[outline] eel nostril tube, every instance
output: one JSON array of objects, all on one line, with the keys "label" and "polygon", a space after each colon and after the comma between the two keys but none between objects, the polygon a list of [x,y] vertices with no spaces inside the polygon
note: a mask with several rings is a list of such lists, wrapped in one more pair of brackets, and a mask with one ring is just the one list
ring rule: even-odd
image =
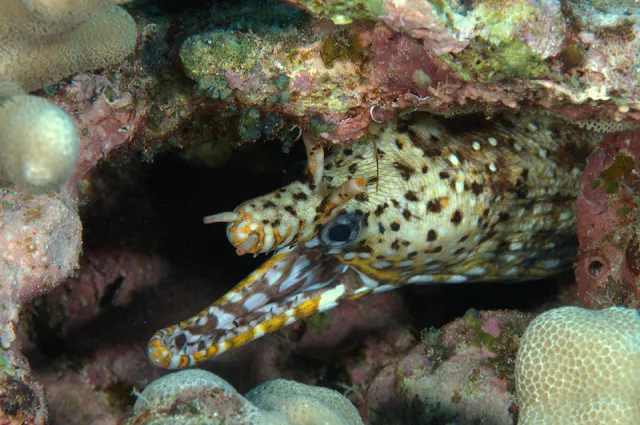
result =
[{"label": "eel nostril tube", "polygon": [[203,222],[206,224],[219,223],[232,223],[238,220],[241,215],[237,212],[225,212],[221,213],[210,215],[203,218]]}]

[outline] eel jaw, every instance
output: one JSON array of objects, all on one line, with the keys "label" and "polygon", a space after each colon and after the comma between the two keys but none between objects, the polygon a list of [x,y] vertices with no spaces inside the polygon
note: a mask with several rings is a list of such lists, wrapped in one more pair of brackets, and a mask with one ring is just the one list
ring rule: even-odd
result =
[{"label": "eel jaw", "polygon": [[358,271],[343,263],[320,247],[317,238],[304,244],[282,250],[278,252],[221,298],[195,316],[176,325],[157,331],[149,341],[147,351],[151,362],[158,367],[176,369],[192,366],[235,347],[240,346],[316,313],[331,309],[345,300],[358,298],[376,289],[377,283],[361,275]]}]

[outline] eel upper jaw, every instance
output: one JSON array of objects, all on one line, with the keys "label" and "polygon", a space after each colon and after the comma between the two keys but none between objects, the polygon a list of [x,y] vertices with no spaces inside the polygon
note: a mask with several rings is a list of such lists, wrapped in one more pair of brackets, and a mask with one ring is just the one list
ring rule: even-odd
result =
[{"label": "eel upper jaw", "polygon": [[345,300],[359,297],[374,290],[370,279],[363,279],[357,271],[316,245],[308,243],[278,251],[262,265],[221,298],[197,315],[178,324],[156,332],[148,344],[148,354],[153,363],[158,366],[173,369],[192,366],[218,354],[261,337],[318,312],[329,310]]}]

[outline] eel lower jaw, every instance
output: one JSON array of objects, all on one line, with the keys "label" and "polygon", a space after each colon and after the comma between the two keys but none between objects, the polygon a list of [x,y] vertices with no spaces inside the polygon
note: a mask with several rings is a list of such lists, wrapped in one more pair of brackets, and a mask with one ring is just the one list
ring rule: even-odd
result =
[{"label": "eel lower jaw", "polygon": [[157,331],[149,342],[147,350],[149,358],[155,366],[171,369],[178,369],[195,365],[231,349],[245,344],[319,312],[330,310],[343,301],[364,295],[374,289],[370,282],[365,283],[359,273],[333,256],[316,249],[311,249],[302,245],[277,253],[220,299],[195,316],[176,325]]}]

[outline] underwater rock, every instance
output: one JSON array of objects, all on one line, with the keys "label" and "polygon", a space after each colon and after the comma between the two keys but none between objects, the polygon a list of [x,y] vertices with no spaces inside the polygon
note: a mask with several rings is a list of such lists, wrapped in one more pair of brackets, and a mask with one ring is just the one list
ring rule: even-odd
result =
[{"label": "underwater rock", "polygon": [[366,394],[370,387],[382,370],[391,365],[395,365],[406,357],[408,352],[415,347],[418,340],[411,330],[399,323],[371,334],[362,343],[358,350],[349,354],[344,361],[344,369],[349,379],[348,385],[343,386],[347,390],[346,394],[356,405],[362,417],[367,419],[368,409]]},{"label": "underwater rock", "polygon": [[67,279],[43,299],[44,306],[37,308],[43,313],[42,308],[46,308],[46,314],[40,315],[48,318],[47,326],[55,330],[61,338],[111,308],[123,307],[129,304],[134,297],[150,289],[167,277],[171,269],[167,261],[160,257],[116,249],[90,250],[84,253],[80,261],[79,268],[71,278]]},{"label": "underwater rock", "polygon": [[87,174],[111,149],[129,140],[138,117],[135,107],[131,111],[131,97],[126,95],[120,96],[109,90],[109,81],[104,77],[94,77],[84,74],[77,77],[59,93],[59,97],[50,99],[73,118],[79,134],[80,154],[74,173],[65,187],[54,194],[28,195],[13,188],[0,189],[0,274],[1,284],[0,296],[3,307],[0,316],[0,335],[6,356],[20,358],[20,343],[15,340],[14,329],[21,307],[36,297],[53,290],[71,275],[78,262],[82,244],[82,224],[78,215],[78,193],[87,187],[86,180]]},{"label": "underwater rock", "polygon": [[[292,1],[288,3],[305,9],[318,19],[305,26],[299,25],[259,32],[224,28],[192,35],[181,47],[181,60],[186,73],[203,88],[211,87],[215,99],[235,99],[247,107],[273,111],[296,119],[304,129],[318,133],[323,140],[337,142],[353,140],[366,133],[371,122],[387,120],[398,113],[419,109],[441,114],[480,112],[488,114],[522,108],[551,110],[572,120],[599,119],[610,121],[625,120],[633,126],[640,120],[640,90],[637,84],[640,72],[637,66],[639,7],[630,3],[622,6],[606,4],[598,7],[568,6],[563,9],[559,0],[516,1],[507,3],[479,2],[473,6],[453,1],[429,2],[411,0],[400,3],[393,0],[332,2]],[[572,19],[582,24],[573,26],[566,23]]]},{"label": "underwater rock", "polygon": [[261,425],[292,425],[296,424],[317,425],[327,424],[344,425],[362,425],[363,423],[353,405],[337,392],[325,388],[309,386],[292,381],[282,380],[269,381],[252,390],[244,398],[227,382],[212,373],[196,369],[192,369],[168,375],[152,383],[138,396],[133,415],[125,424],[128,425],[188,423],[192,424]]},{"label": "underwater rock", "polygon": [[576,208],[576,212],[580,245],[576,269],[576,276],[578,287],[578,295],[583,306],[591,308],[600,308],[613,305],[622,305],[637,308],[640,304],[640,198],[637,193],[640,182],[637,170],[640,159],[640,131],[613,134],[606,137],[591,155],[582,178],[582,186]]},{"label": "underwater rock", "polygon": [[89,188],[88,173],[113,150],[132,140],[145,114],[144,110],[134,100],[132,93],[123,90],[123,84],[113,81],[104,75],[78,74],[69,83],[61,88],[53,99],[59,106],[73,117],[80,137],[80,150],[78,162],[68,185],[71,190],[81,195]]},{"label": "underwater rock", "polygon": [[44,395],[44,390],[31,374],[27,361],[18,353],[14,351],[2,351],[0,355],[0,425],[45,425],[47,421],[47,408]]},{"label": "underwater rock", "polygon": [[19,349],[15,343],[15,327],[21,305],[40,295],[51,290],[72,272],[77,263],[81,245],[81,235],[82,227],[77,211],[76,200],[65,190],[52,194],[35,196],[8,189],[1,189],[0,194],[0,281],[0,339],[4,349]]},{"label": "underwater rock", "polygon": [[453,423],[469,425],[484,422],[499,425],[513,425],[515,421],[512,410],[515,406],[515,396],[513,388],[514,370],[513,362],[518,345],[518,339],[531,319],[529,315],[518,312],[469,310],[463,318],[457,319],[439,330],[427,329],[422,332],[422,343],[411,350],[402,360],[383,369],[369,386],[367,397],[368,424],[375,425]]}]

